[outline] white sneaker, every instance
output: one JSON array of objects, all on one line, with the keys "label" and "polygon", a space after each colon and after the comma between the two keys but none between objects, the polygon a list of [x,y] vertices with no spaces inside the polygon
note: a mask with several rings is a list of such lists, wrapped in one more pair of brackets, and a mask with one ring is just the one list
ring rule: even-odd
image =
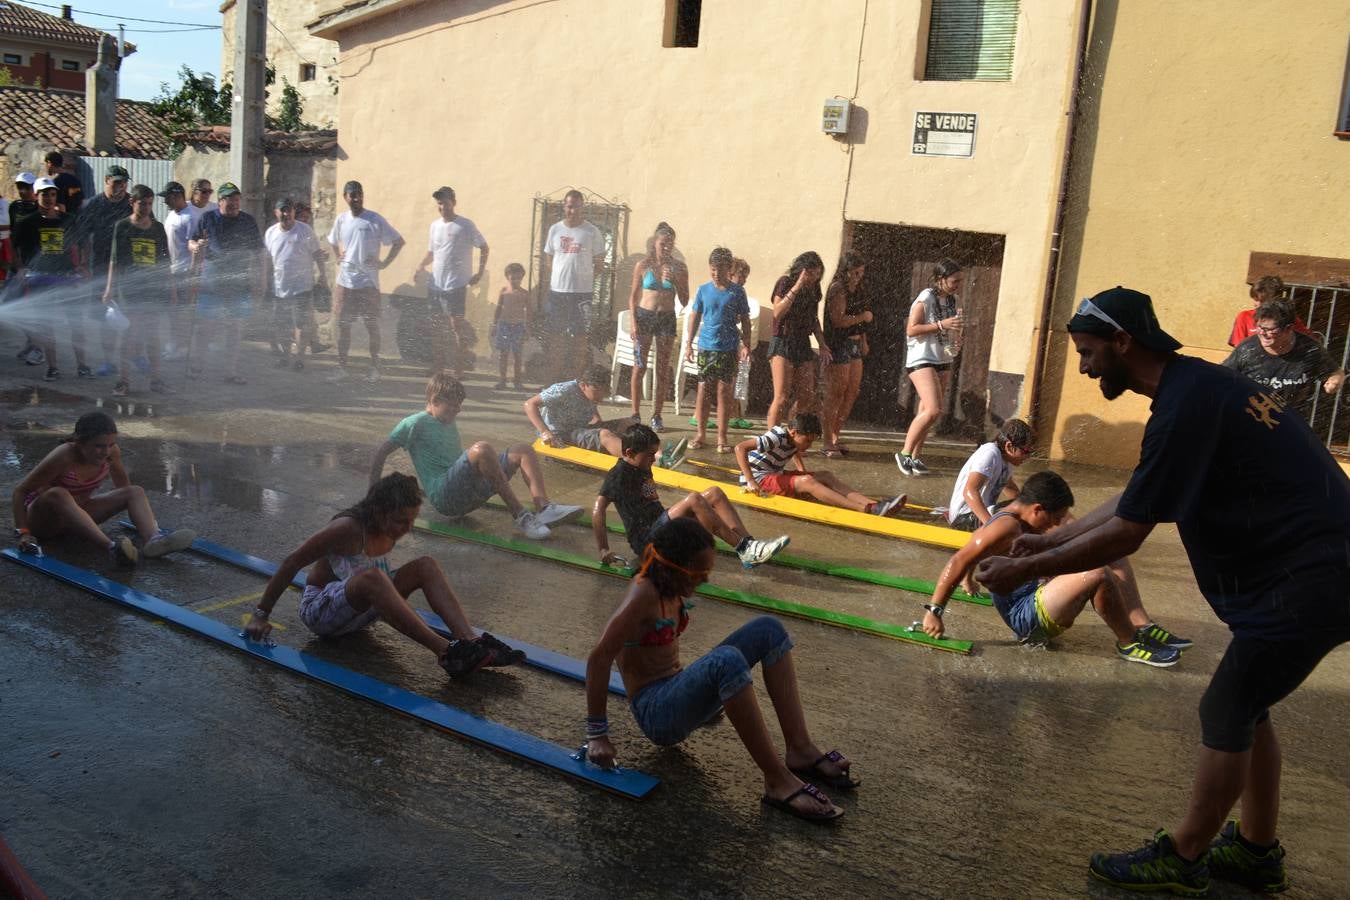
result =
[{"label": "white sneaker", "polygon": [[141,554],[148,558],[155,558],[187,548],[196,539],[196,532],[190,529],[178,529],[172,532],[162,531],[146,542],[141,549]]},{"label": "white sneaker", "polygon": [[339,366],[336,370],[325,379],[327,383],[338,384],[344,383],[350,380],[351,375],[345,367]]},{"label": "white sneaker", "polygon": [[23,358],[26,365],[35,366],[45,363],[46,359],[44,351],[38,347],[34,346],[25,353]]},{"label": "white sneaker", "polygon": [[790,538],[785,535],[769,540],[751,540],[738,555],[744,568],[748,569],[768,561],[782,549],[788,545]]},{"label": "white sneaker", "polygon": [[368,383],[373,384],[377,383],[380,379],[380,373],[377,367],[372,366],[365,377],[365,381]]},{"label": "white sneaker", "polygon": [[533,515],[540,524],[547,526],[573,521],[582,515],[583,507],[579,506],[562,504],[551,502]]},{"label": "white sneaker", "polygon": [[549,528],[540,521],[534,512],[524,509],[521,514],[514,519],[514,523],[518,531],[531,540],[543,540],[548,538],[551,533]]}]

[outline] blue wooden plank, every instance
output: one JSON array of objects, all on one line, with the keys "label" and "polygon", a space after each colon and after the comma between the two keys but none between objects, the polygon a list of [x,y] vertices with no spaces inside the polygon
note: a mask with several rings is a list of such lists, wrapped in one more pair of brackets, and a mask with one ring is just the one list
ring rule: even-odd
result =
[{"label": "blue wooden plank", "polygon": [[[585,662],[503,635],[497,634],[498,639],[527,653],[526,664],[544,671],[585,683]],[[268,578],[276,572],[278,565],[266,559],[242,552],[202,538],[198,538],[189,546],[193,551]],[[431,611],[417,610],[430,628],[447,637],[454,637],[441,618]],[[612,672],[608,691],[622,697],[627,695],[618,672]],[[292,580],[292,585],[303,590],[306,582],[304,572],[300,572]],[[131,522],[123,520],[120,524],[125,527],[134,527]],[[475,628],[477,634],[483,630]]]},{"label": "blue wooden plank", "polygon": [[[586,679],[586,666],[584,661],[513,639],[501,638],[513,647],[522,650],[527,654],[527,663],[542,670],[584,683]],[[452,633],[441,618],[433,612],[425,610],[418,610],[419,615],[431,629],[448,638],[453,638]],[[622,680],[617,672],[611,671],[608,688],[609,692],[621,697],[627,696]],[[479,629],[474,630],[481,633]]]},{"label": "blue wooden plank", "polygon": [[223,645],[450,732],[465,739],[629,798],[643,799],[660,781],[644,773],[626,769],[602,770],[574,757],[571,750],[291,648],[247,640],[234,628],[122,584],[52,558],[26,554],[9,547],[0,554],[15,563],[43,573],[88,592],[174,624]]}]

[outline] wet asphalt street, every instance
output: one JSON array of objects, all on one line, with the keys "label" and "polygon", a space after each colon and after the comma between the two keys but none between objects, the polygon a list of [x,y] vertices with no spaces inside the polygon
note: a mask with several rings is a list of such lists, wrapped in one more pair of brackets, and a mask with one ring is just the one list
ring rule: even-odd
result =
[{"label": "wet asphalt street", "polygon": [[[837,799],[848,814],[833,827],[814,826],[761,807],[759,775],[727,722],[700,731],[677,749],[648,745],[618,700],[609,708],[621,761],[664,782],[645,802],[628,801],[485,749],[0,561],[0,833],[51,897],[1123,897],[1090,881],[1085,864],[1093,850],[1132,848],[1182,815],[1199,737],[1196,706],[1228,638],[1197,592],[1174,528],[1162,526],[1134,559],[1145,603],[1160,622],[1197,643],[1172,671],[1117,660],[1109,631],[1089,610],[1050,652],[1020,648],[992,609],[954,603],[948,630],[976,644],[966,658],[799,620],[789,620],[804,703],[816,743],[851,756],[863,787]],[[399,419],[423,406],[423,370],[392,364],[379,384],[327,385],[331,351],[301,373],[274,370],[262,345],[249,345],[250,385],[187,381],[170,368],[178,394],[111,399],[112,378],[41,383],[39,370],[12,363],[18,343],[7,333],[0,362],[0,486],[8,493],[82,413],[99,405],[117,416],[126,465],[164,523],[189,525],[214,541],[276,561],[364,491],[370,453]],[[1295,898],[1350,897],[1350,649],[1340,648],[1274,714],[1285,752],[1281,830]],[[620,580],[417,532],[398,545],[395,562],[429,554],[443,565],[475,625],[579,658],[585,656],[625,587]],[[277,605],[278,641],[562,745],[579,744],[586,705],[579,685],[524,667],[449,683],[429,654],[383,625],[337,642],[313,639],[298,621],[293,593]],[[47,552],[228,623],[238,623],[264,585],[255,575],[184,553],[124,573],[72,543],[50,542]],[[901,624],[921,617],[923,596],[771,566],[747,574],[722,556],[713,583]],[[752,512],[744,517],[756,535],[791,534],[791,553],[933,580],[946,552]],[[503,445],[532,438],[517,392],[492,391],[493,376],[471,375],[460,427],[464,438]],[[830,469],[875,495],[902,488],[887,441],[862,439]],[[682,641],[686,662],[712,647],[755,611],[703,598]],[[918,503],[943,504],[967,448],[953,445],[928,454],[934,475],[902,485]],[[589,506],[602,475],[546,462],[552,498]],[[1065,465],[1082,512],[1120,488],[1125,473]],[[592,556],[590,530],[561,525],[550,544]],[[469,527],[510,537],[510,518],[490,508],[468,518]],[[1219,885],[1213,896],[1248,896]],[[400,453],[390,466],[413,471]]]}]

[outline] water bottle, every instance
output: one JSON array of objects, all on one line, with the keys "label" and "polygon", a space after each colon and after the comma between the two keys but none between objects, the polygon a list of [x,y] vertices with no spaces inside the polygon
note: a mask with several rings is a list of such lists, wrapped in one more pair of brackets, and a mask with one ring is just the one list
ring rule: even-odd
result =
[{"label": "water bottle", "polygon": [[748,401],[748,392],[751,364],[751,360],[747,358],[739,362],[736,378],[734,385],[734,397],[743,403]]}]

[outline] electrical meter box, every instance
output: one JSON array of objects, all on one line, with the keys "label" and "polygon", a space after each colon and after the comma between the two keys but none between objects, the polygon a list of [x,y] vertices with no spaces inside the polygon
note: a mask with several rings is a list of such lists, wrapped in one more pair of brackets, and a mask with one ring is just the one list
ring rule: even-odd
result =
[{"label": "electrical meter box", "polygon": [[824,101],[822,116],[822,131],[827,134],[847,134],[849,125],[850,101],[843,99],[833,98]]}]

